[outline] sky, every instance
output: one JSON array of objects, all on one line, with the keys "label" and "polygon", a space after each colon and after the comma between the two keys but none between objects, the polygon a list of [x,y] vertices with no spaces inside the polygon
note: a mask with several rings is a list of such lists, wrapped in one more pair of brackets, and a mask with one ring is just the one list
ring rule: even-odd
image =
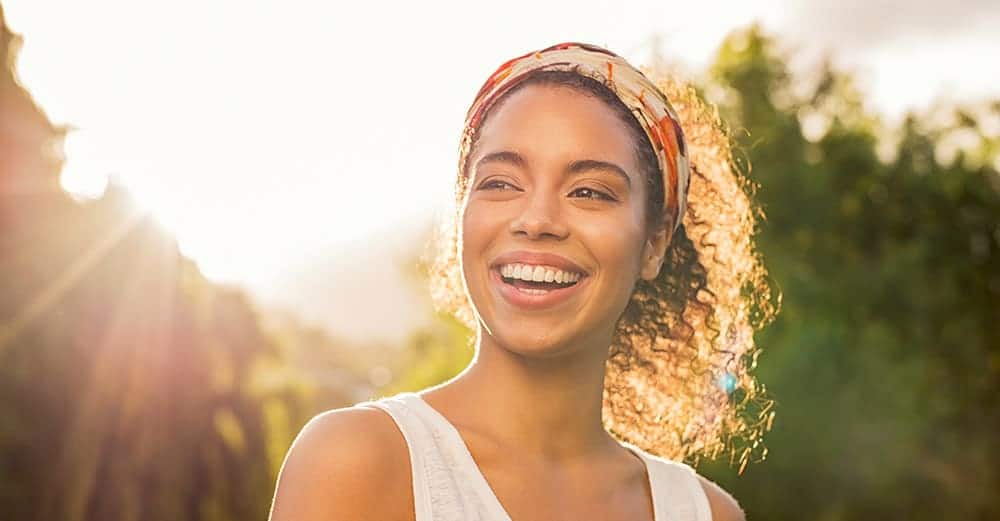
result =
[{"label": "sky", "polygon": [[[67,141],[63,186],[80,197],[98,195],[112,176],[177,237],[180,247],[213,280],[242,284],[264,294],[280,291],[290,271],[393,233],[415,233],[412,223],[430,220],[447,203],[456,166],[458,137],[466,109],[483,81],[503,60],[561,41],[583,41],[605,46],[637,64],[647,63],[654,52],[693,76],[704,69],[727,33],[756,21],[779,37],[805,67],[829,50],[838,68],[854,71],[872,107],[892,121],[909,108],[922,107],[936,99],[963,100],[1000,94],[995,66],[987,66],[987,57],[1000,55],[1000,39],[994,33],[1000,18],[1000,2],[980,0],[949,3],[944,11],[940,2],[852,0],[838,2],[746,1],[655,2],[578,0],[571,2],[355,2],[187,0],[159,2],[127,0],[2,0],[9,26],[25,40],[18,61],[19,78],[55,123],[74,127]],[[384,250],[373,243],[365,260]]]}]

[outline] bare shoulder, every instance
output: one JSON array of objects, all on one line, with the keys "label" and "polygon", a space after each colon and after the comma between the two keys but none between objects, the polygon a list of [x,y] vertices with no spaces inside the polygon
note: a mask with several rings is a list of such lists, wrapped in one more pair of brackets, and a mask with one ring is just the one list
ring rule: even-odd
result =
[{"label": "bare shoulder", "polygon": [[315,416],[302,428],[287,453],[278,478],[269,519],[273,521],[304,521],[342,519],[364,519],[410,520],[414,519],[409,457],[405,441],[392,419],[384,412],[371,407],[355,406],[323,412]]},{"label": "bare shoulder", "polygon": [[700,474],[696,474],[707,496],[711,511],[713,521],[745,521],[745,514],[735,499],[729,493],[713,482],[709,480]]}]

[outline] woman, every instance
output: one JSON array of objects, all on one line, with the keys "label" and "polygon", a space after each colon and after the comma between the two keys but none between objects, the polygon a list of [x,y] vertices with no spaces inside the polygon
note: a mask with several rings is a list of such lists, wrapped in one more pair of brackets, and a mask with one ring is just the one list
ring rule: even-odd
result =
[{"label": "woman", "polygon": [[468,113],[460,151],[455,221],[449,225],[435,271],[435,299],[477,328],[476,355],[470,366],[450,381],[418,393],[406,393],[320,414],[302,430],[285,459],[272,507],[271,520],[652,520],[737,520],[745,517],[734,498],[679,460],[705,454],[713,456],[745,439],[755,447],[771,418],[750,374],[755,356],[750,315],[771,316],[764,271],[750,241],[756,218],[741,180],[730,164],[726,136],[691,89],[664,83],[685,110],[676,112],[658,87],[616,54],[591,44],[563,43],[507,61],[486,81]]}]

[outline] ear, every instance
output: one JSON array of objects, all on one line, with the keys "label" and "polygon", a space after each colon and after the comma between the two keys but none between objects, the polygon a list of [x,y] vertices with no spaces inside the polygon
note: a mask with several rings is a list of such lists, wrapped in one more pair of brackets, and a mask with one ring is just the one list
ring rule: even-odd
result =
[{"label": "ear", "polygon": [[670,218],[666,218],[648,237],[643,248],[642,254],[640,276],[646,280],[655,280],[659,273],[665,258],[666,251],[672,238]]}]

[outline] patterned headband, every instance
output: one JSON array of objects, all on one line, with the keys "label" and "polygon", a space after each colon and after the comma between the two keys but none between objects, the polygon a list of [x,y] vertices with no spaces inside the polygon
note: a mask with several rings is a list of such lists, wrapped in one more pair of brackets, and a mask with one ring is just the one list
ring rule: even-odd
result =
[{"label": "patterned headband", "polygon": [[656,154],[663,177],[665,191],[674,204],[674,230],[681,224],[686,208],[686,201],[690,179],[689,162],[683,134],[677,115],[665,96],[643,73],[632,66],[621,57],[604,48],[584,43],[566,42],[514,58],[502,64],[487,80],[480,90],[468,112],[460,146],[459,170],[463,169],[471,148],[473,136],[488,108],[507,91],[536,72],[554,70],[575,72],[595,79],[610,88],[633,113],[645,132]]}]

